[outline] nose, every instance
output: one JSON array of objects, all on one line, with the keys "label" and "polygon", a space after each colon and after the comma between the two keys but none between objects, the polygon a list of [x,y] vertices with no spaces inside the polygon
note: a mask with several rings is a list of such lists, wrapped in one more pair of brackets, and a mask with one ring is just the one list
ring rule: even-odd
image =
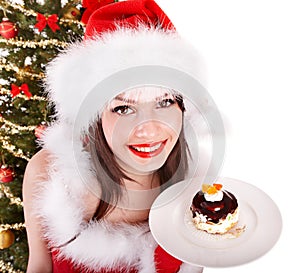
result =
[{"label": "nose", "polygon": [[144,122],[136,126],[136,127],[134,130],[134,135],[137,137],[142,139],[143,138],[148,140],[155,137],[155,136],[159,135],[161,129],[158,121],[152,120],[147,120],[149,121],[144,121]]}]

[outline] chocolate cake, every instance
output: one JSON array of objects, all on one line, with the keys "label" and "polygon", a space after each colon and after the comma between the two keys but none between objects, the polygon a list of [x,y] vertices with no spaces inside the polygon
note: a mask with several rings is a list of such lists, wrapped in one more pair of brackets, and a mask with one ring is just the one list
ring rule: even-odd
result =
[{"label": "chocolate cake", "polygon": [[223,186],[220,184],[212,184],[214,185],[203,184],[201,191],[197,192],[192,201],[191,207],[190,207],[192,214],[193,221],[197,229],[205,231],[209,233],[216,234],[224,234],[234,226],[238,221],[238,203],[236,198],[230,191],[222,190]]}]

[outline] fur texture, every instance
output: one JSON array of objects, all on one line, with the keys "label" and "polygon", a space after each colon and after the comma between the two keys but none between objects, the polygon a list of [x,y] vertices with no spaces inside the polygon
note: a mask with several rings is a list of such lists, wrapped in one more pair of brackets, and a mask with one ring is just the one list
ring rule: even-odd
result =
[{"label": "fur texture", "polygon": [[[64,124],[58,123],[51,126],[45,133],[41,144],[50,152],[51,156],[49,159],[49,180],[44,183],[40,183],[43,188],[37,188],[36,201],[37,215],[41,220],[45,238],[49,243],[49,248],[55,248],[62,245],[75,236],[79,235],[75,240],[63,247],[59,247],[60,253],[59,258],[71,260],[75,264],[80,266],[84,265],[90,271],[97,270],[102,267],[111,268],[120,267],[135,266],[139,271],[139,273],[155,273],[154,251],[157,245],[149,229],[148,224],[133,225],[127,224],[112,225],[105,222],[86,222],[84,219],[85,210],[84,209],[83,197],[89,190],[88,181],[94,177],[90,169],[90,159],[87,153],[79,148],[81,145],[72,143],[71,128]],[[180,271],[182,273],[200,273],[202,269],[188,265],[182,264]],[[74,147],[77,147],[80,160],[74,159]]]},{"label": "fur texture", "polygon": [[[54,102],[58,116],[61,120],[64,119],[73,124],[77,117],[80,107],[84,100],[98,83],[117,72],[130,68],[148,65],[156,65],[168,67],[188,73],[196,77],[203,74],[203,68],[198,66],[201,62],[198,61],[199,55],[194,48],[184,41],[176,32],[156,29],[151,29],[142,25],[137,29],[123,28],[119,27],[117,31],[104,33],[101,37],[97,37],[92,40],[87,40],[75,43],[62,53],[48,65],[46,73],[46,88],[50,101]],[[104,105],[105,101],[97,101],[89,106],[84,115],[80,117],[83,127],[87,128],[91,120],[97,115]]]},{"label": "fur texture", "polygon": [[[155,273],[154,250],[157,245],[150,232],[147,224],[134,226],[125,224],[114,226],[108,225],[104,222],[85,222],[84,217],[85,213],[83,201],[83,197],[90,189],[97,190],[97,185],[92,174],[89,154],[82,149],[82,141],[79,134],[74,134],[74,124],[81,105],[96,84],[117,72],[132,67],[144,65],[159,65],[169,67],[189,73],[193,75],[201,73],[201,68],[197,67],[198,54],[194,49],[183,41],[175,32],[146,28],[142,26],[137,30],[120,28],[112,33],[108,33],[93,40],[75,43],[51,62],[47,68],[46,87],[49,99],[54,103],[56,108],[57,122],[51,125],[46,131],[41,141],[41,145],[50,152],[49,165],[49,180],[41,184],[43,188],[37,188],[36,201],[37,214],[40,218],[44,229],[45,238],[49,243],[49,247],[54,248],[64,244],[78,234],[78,238],[60,249],[60,258],[70,259],[75,264],[84,265],[90,270],[96,270],[102,267],[113,268],[117,266],[135,265],[140,273]],[[106,101],[96,101],[85,114],[82,118],[82,128],[87,128],[92,120],[99,112]],[[180,273],[202,272],[201,269],[186,265],[182,265]]]},{"label": "fur texture", "polygon": [[[83,197],[89,189],[87,183],[81,179],[83,176],[92,178],[92,174],[88,170],[89,158],[83,150],[80,153],[81,160],[76,162],[73,156],[73,147],[68,128],[59,124],[56,124],[47,130],[43,138],[44,148],[51,152],[51,157],[49,161],[49,173],[50,179],[45,183],[41,183],[44,187],[38,189],[37,196],[36,207],[39,208],[36,213],[41,218],[45,238],[49,243],[49,247],[53,248],[62,245],[75,236],[79,234],[78,238],[64,247],[60,247],[60,258],[65,258],[71,260],[76,264],[80,265],[84,265],[91,270],[96,270],[102,267],[113,268],[116,266],[126,266],[131,265],[135,266],[142,272],[155,272],[154,266],[153,253],[156,243],[151,235],[147,224],[134,226],[134,225],[125,224],[113,226],[103,222],[86,222],[84,219],[84,204],[82,203]],[[78,175],[78,168],[86,171]],[[152,271],[145,271],[147,268]]]}]

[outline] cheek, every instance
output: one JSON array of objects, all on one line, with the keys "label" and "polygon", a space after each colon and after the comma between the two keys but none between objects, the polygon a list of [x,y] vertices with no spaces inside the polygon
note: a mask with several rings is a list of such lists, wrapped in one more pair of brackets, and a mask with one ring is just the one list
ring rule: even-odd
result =
[{"label": "cheek", "polygon": [[166,123],[169,126],[167,126],[169,129],[169,133],[174,139],[175,141],[178,138],[182,129],[182,123],[183,117],[182,112],[179,108],[175,108],[168,116],[169,117]]},{"label": "cheek", "polygon": [[128,137],[130,133],[132,123],[129,122],[112,113],[108,112],[109,113],[103,113],[102,118],[102,124],[104,135],[109,146],[112,151],[117,154],[121,150],[119,149],[125,145],[128,141]]}]

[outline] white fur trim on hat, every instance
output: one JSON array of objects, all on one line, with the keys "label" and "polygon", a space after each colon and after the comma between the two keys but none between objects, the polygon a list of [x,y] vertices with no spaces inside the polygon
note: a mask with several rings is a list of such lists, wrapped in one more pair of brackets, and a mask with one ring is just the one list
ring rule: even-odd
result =
[{"label": "white fur trim on hat", "polygon": [[[102,36],[94,39],[75,43],[63,52],[48,65],[46,75],[46,88],[49,98],[55,104],[58,117],[73,124],[75,120],[81,105],[92,89],[100,82],[117,72],[130,68],[148,65],[162,66],[171,68],[182,71],[196,77],[203,73],[203,68],[199,67],[198,53],[192,46],[187,43],[174,31],[157,29],[141,26],[137,29],[123,28],[119,28],[115,31],[102,34]],[[99,112],[107,101],[96,101],[85,115],[83,124],[87,125]],[[117,90],[121,92],[124,90]]]}]

